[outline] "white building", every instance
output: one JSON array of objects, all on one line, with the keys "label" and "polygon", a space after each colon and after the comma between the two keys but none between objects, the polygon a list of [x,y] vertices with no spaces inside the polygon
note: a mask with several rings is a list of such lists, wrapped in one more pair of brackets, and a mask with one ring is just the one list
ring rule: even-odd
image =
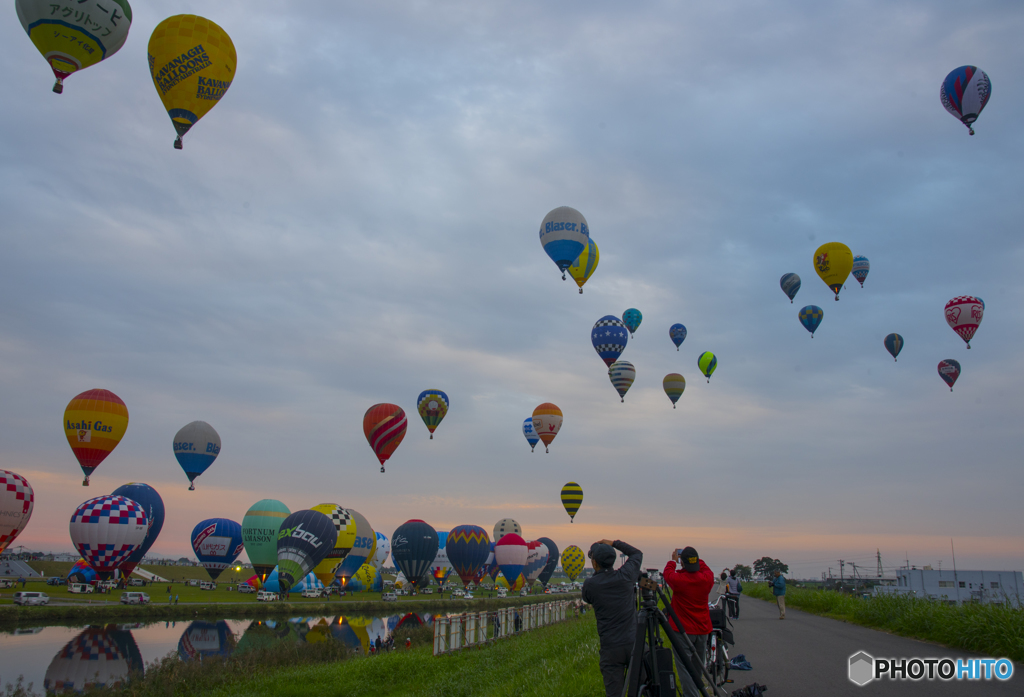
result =
[{"label": "white building", "polygon": [[1021,571],[936,570],[928,567],[920,568],[902,568],[897,572],[895,580],[887,580],[874,588],[874,595],[907,595],[954,604],[969,602],[1000,604],[1006,603],[1019,608],[1024,602],[1024,575]]}]

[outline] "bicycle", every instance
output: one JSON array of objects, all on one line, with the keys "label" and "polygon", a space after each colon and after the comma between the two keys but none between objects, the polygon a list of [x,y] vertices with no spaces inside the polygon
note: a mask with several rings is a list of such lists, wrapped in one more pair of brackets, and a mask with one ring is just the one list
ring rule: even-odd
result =
[{"label": "bicycle", "polygon": [[726,597],[724,593],[716,602],[708,604],[712,620],[712,631],[708,636],[705,651],[705,668],[714,681],[715,687],[720,687],[729,681],[729,659],[727,643],[732,643],[731,630],[727,638],[728,624],[726,605]]}]

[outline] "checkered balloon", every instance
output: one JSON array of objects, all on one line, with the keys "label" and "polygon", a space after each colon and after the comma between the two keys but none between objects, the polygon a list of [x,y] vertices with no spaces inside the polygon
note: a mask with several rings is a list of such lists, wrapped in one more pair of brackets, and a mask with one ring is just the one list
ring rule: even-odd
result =
[{"label": "checkered balloon", "polygon": [[0,469],[0,553],[7,548],[27,525],[31,517],[34,505],[34,493],[32,488],[24,477],[15,473]]},{"label": "checkered balloon", "polygon": [[111,578],[114,571],[133,551],[144,543],[148,527],[148,517],[144,510],[137,502],[122,496],[107,495],[88,500],[78,507],[71,518],[70,531],[72,542],[82,557],[94,568],[101,579]]}]

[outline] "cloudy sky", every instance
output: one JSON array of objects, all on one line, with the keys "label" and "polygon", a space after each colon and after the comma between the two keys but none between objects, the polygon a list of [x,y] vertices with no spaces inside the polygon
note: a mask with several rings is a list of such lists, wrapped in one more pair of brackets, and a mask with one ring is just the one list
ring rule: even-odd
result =
[{"label": "cloudy sky", "polygon": [[[110,59],[68,79],[62,96],[51,93],[52,75],[10,9],[0,28],[5,106],[0,112],[0,419],[0,466],[25,475],[36,489],[36,510],[19,543],[34,549],[71,551],[67,520],[78,503],[132,480],[153,484],[167,503],[167,521],[153,553],[185,556],[192,527],[207,516],[239,519],[258,498],[279,498],[294,510],[329,501],[357,509],[387,535],[408,518],[422,518],[441,530],[515,517],[529,540],[546,534],[563,547],[609,537],[643,548],[647,566],[661,565],[671,550],[691,543],[715,569],[769,555],[789,562],[794,576],[813,577],[845,560],[868,565],[931,564],[963,568],[1023,568],[1021,421],[1024,412],[1022,203],[1024,11],[1019,2],[732,2],[570,3],[520,2],[181,2],[137,3],[128,43]],[[203,13],[230,33],[238,52],[237,76],[225,98],[172,150],[174,133],[147,71],[146,44],[156,23],[176,13]],[[72,396],[98,386],[117,393],[131,412],[127,435],[86,488],[59,424]],[[543,252],[536,232],[546,212],[562,204],[582,211],[601,250],[601,265],[580,296]],[[638,378],[622,404],[588,338],[595,320],[633,307],[645,318],[622,358],[635,364]],[[965,63],[982,67],[992,78],[993,96],[972,137],[938,102],[945,73]],[[197,418],[213,424],[223,439],[222,454],[191,492],[170,448],[176,430]],[[397,402],[410,416],[409,432],[383,475],[361,431],[362,413],[375,402]],[[851,278],[837,303],[812,270],[812,254],[828,241],[842,241],[872,261],[863,290]],[[963,293],[986,299],[986,317],[969,350],[943,319],[945,301]],[[519,429],[536,405],[559,404],[566,420],[549,453],[531,452]],[[432,440],[414,412],[416,395],[433,386],[449,393],[452,409]],[[571,525],[557,494],[570,479],[583,485],[585,504]],[[660,386],[669,371],[684,374],[688,388],[674,411]],[[826,312],[813,340],[796,319],[800,306],[814,303]],[[935,370],[945,357],[960,360],[964,372],[951,394]],[[786,271],[801,274],[804,287],[791,305],[777,284]],[[697,371],[697,356],[710,349],[720,361],[709,385]],[[890,331],[907,340],[896,364],[881,345]],[[690,331],[678,353],[667,335],[675,321]]]}]

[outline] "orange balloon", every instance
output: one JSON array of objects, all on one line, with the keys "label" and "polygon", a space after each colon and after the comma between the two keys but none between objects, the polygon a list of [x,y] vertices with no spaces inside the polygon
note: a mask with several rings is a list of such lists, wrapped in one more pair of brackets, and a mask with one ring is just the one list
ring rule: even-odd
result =
[{"label": "orange balloon", "polygon": [[381,463],[381,472],[385,471],[384,464],[391,456],[403,440],[407,429],[407,420],[404,410],[395,404],[382,403],[370,407],[365,414],[363,422],[364,433],[370,446]]},{"label": "orange balloon", "polygon": [[552,403],[545,403],[538,406],[534,411],[532,416],[533,428],[535,432],[544,443],[548,452],[547,446],[551,443],[559,431],[562,425],[563,415],[560,409]]},{"label": "orange balloon", "polygon": [[85,477],[82,486],[88,486],[89,478],[95,469],[113,450],[121,440],[125,433],[129,419],[128,411],[124,402],[116,394],[104,389],[94,389],[79,394],[70,401],[64,413],[64,429],[69,444],[78,460]]}]

